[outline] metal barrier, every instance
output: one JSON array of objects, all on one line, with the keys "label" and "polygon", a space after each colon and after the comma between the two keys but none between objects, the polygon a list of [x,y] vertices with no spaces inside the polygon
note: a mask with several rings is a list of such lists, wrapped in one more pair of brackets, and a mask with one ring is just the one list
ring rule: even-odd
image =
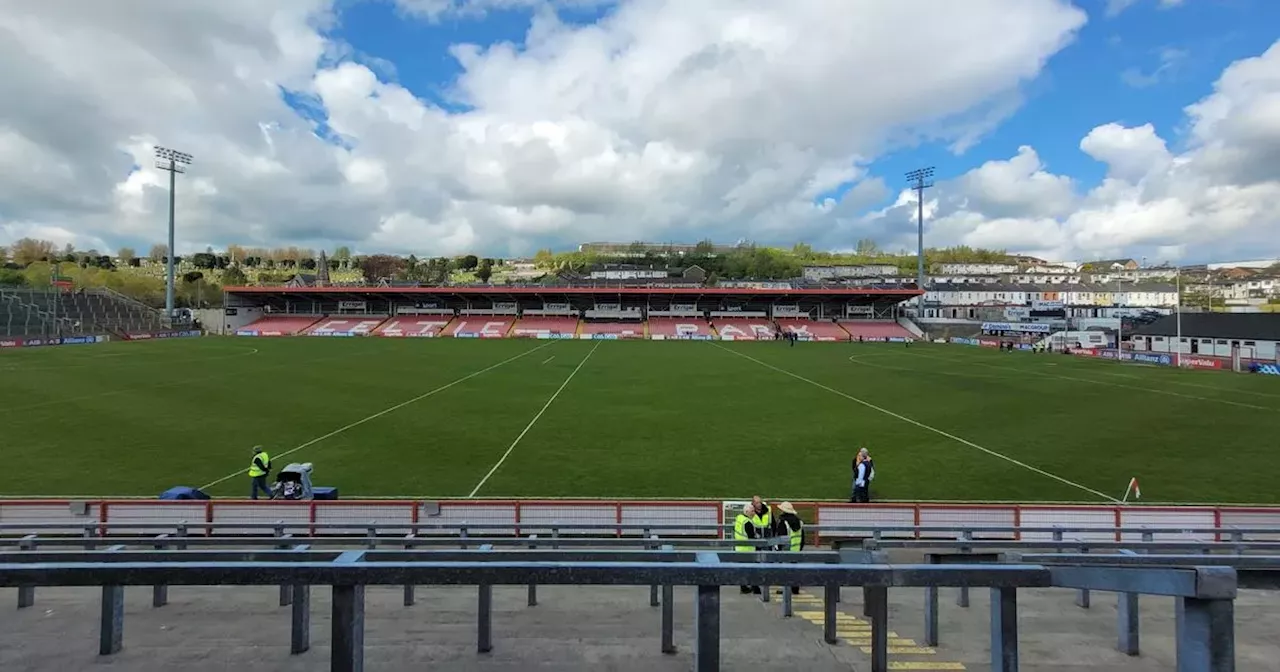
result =
[{"label": "metal barrier", "polygon": [[[123,588],[132,585],[289,585],[292,589],[292,651],[299,654],[309,648],[311,586],[333,588],[331,670],[363,670],[364,592],[368,585],[477,585],[477,652],[492,650],[492,587],[496,585],[660,585],[669,608],[671,591],[680,586],[695,589],[695,670],[719,670],[721,585],[823,586],[826,640],[835,641],[836,597],[841,586],[862,586],[871,598],[872,671],[888,671],[888,590],[903,587],[990,587],[992,670],[1011,671],[1018,669],[1017,589],[1037,587],[1063,587],[1172,596],[1178,599],[1178,669],[1226,672],[1234,669],[1234,606],[1238,576],[1232,567],[1134,567],[1057,564],[884,565],[847,562],[814,562],[811,552],[760,554],[683,553],[670,550],[620,552],[496,551],[487,546],[471,551],[317,551],[301,545],[290,550],[237,552],[173,551],[129,551],[119,547],[87,552],[40,552],[29,550],[0,554],[0,586],[27,589],[37,586],[102,586],[102,613],[99,652],[106,655],[120,651],[123,641]],[[664,612],[661,651],[670,652],[672,618]],[[791,563],[764,562],[778,555]]]},{"label": "metal barrier", "polygon": [[[236,530],[238,524],[285,518],[290,527],[337,524],[359,528],[374,518],[388,527],[428,523],[500,524],[515,533],[555,521],[593,526],[598,534],[613,534],[628,525],[720,526],[727,522],[725,502],[716,500],[414,500],[410,499],[291,502],[221,499],[206,501],[169,501],[138,499],[0,499],[0,523],[36,524],[55,523],[73,528],[88,521],[106,524],[141,522],[170,526],[184,519],[213,533]],[[856,504],[791,500],[806,521],[821,526],[835,525],[857,530],[900,528],[885,535],[915,537],[924,529],[952,526],[1005,528],[1014,540],[1030,540],[1024,530],[1064,527],[1100,530],[1141,527],[1181,530],[1197,529],[1272,528],[1275,539],[1280,539],[1280,507],[1027,504],[892,502]]]},{"label": "metal barrier", "polygon": [[[205,536],[228,536],[280,530],[296,535],[317,536],[324,532],[334,532],[344,536],[367,533],[374,536],[411,533],[417,535],[465,536],[473,532],[492,532],[496,536],[518,536],[535,533],[600,536],[602,525],[554,520],[518,525],[467,521],[401,523],[373,519],[361,522],[325,523],[254,519],[242,521],[225,521],[214,525],[201,521],[108,521],[0,523],[0,537],[41,532],[106,536],[121,533],[174,529]],[[1280,544],[1280,527],[1203,526],[1175,527],[1140,525],[1118,526],[1093,526],[925,525],[913,526],[862,524],[858,525],[811,524],[804,527],[807,534],[852,538],[870,537],[875,543],[898,544],[944,540],[1007,541],[1042,541],[1059,540],[1070,533],[1080,540],[1107,540],[1121,542],[1128,538],[1151,540],[1154,536],[1193,537],[1208,544],[1254,541],[1263,536]],[[667,537],[722,537],[732,529],[732,524],[618,523],[607,527],[614,536],[649,536],[653,533],[663,533]],[[220,532],[226,528],[235,532]]]}]

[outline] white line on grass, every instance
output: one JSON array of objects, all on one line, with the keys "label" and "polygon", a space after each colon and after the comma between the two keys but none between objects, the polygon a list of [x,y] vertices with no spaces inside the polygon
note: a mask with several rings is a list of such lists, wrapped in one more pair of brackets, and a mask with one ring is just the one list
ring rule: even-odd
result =
[{"label": "white line on grass", "polygon": [[[468,380],[509,363],[553,344],[553,341],[534,348],[462,377],[422,394],[356,421],[318,437],[312,439],[273,457],[283,457],[297,452],[325,440],[436,394]],[[201,491],[212,487],[244,474],[246,470],[240,469],[200,487]]]},{"label": "white line on grass", "polygon": [[555,357],[554,355],[550,357],[549,357],[541,363],[544,365],[552,361]]},{"label": "white line on grass", "polygon": [[516,447],[552,404],[593,354],[603,341],[598,341],[595,345],[562,383],[533,418],[519,434],[501,457],[473,489],[467,497],[474,498],[479,491],[507,460]]},{"label": "white line on grass", "polygon": [[[1082,382],[1125,389],[1129,389],[1199,401],[1219,403],[1257,410],[1274,412],[1280,409],[1217,398],[1211,398],[1136,385],[1131,385],[1094,379],[1077,377],[1039,371],[1032,369],[993,364],[969,359],[962,362],[995,369],[1001,369],[1065,380]],[[957,360],[920,353],[913,353],[914,356],[953,362]],[[1234,392],[1223,388],[1213,388],[1225,392]]]},{"label": "white line on grass", "polygon": [[1106,494],[1018,460],[942,430],[894,412],[813,380],[767,363],[717,343],[713,343],[716,347],[775,371],[835,394],[868,408],[939,435],[1033,472],[1094,495],[1108,501],[1119,502],[1120,500]]}]

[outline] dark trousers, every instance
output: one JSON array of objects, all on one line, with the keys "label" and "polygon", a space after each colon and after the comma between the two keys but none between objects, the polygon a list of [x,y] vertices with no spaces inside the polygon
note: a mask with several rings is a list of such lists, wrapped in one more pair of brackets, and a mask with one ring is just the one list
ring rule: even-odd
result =
[{"label": "dark trousers", "polygon": [[264,475],[251,477],[251,499],[257,500],[259,491],[265,494],[267,499],[271,498],[271,491],[267,484],[267,477]]},{"label": "dark trousers", "polygon": [[855,503],[870,503],[869,486],[865,485],[861,486],[854,485],[851,501]]}]

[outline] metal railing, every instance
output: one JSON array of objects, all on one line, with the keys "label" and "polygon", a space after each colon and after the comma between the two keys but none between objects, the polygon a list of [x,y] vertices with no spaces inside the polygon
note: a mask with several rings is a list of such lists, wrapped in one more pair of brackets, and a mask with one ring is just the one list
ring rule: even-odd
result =
[{"label": "metal railing", "polygon": [[[504,585],[564,585],[661,586],[663,608],[661,651],[674,653],[672,595],[677,586],[694,589],[694,668],[703,672],[719,669],[721,586],[745,585],[822,587],[825,641],[836,642],[836,604],[842,586],[863,586],[872,629],[872,671],[888,671],[888,590],[899,588],[990,587],[992,670],[1011,671],[1019,668],[1017,600],[1019,588],[1060,587],[1171,596],[1178,600],[1178,669],[1224,672],[1234,670],[1234,605],[1238,575],[1232,567],[1198,566],[1125,567],[1088,564],[859,564],[851,553],[832,563],[829,554],[792,553],[789,564],[748,560],[754,554],[680,553],[668,549],[642,552],[496,551],[487,546],[474,551],[315,551],[301,545],[290,550],[265,552],[128,551],[118,547],[103,551],[59,553],[24,551],[0,554],[0,586],[17,587],[34,603],[34,586],[94,586],[103,589],[99,650],[104,656],[120,651],[123,641],[123,587],[143,585],[287,585],[292,609],[292,653],[301,653],[310,648],[310,591],[315,585],[332,587],[331,670],[363,670],[365,587],[378,585],[477,586],[477,652],[493,650],[492,588]],[[783,590],[786,605],[791,591]]]},{"label": "metal railing", "polygon": [[[243,535],[278,530],[313,537],[328,535],[338,539],[356,534],[390,538],[403,533],[459,537],[488,532],[493,539],[537,533],[561,536],[610,534],[616,537],[637,536],[646,538],[657,533],[665,539],[722,537],[731,536],[732,524],[670,523],[584,523],[555,521],[510,523],[474,522],[463,519],[444,522],[389,522],[377,520],[342,522],[314,522],[282,519],[273,522],[224,520],[220,521],[136,521],[87,520],[75,522],[0,523],[0,539],[29,534],[90,534],[106,538],[155,530],[184,529],[186,533],[210,536]],[[1050,547],[1086,543],[1100,548],[1129,546],[1139,540],[1125,541],[1126,536],[1139,538],[1144,542],[1154,541],[1156,535],[1184,538],[1181,542],[1203,548],[1222,548],[1233,545],[1257,550],[1271,543],[1280,549],[1280,526],[1087,526],[1065,525],[1039,526],[963,525],[880,525],[871,524],[813,524],[803,528],[810,537],[826,536],[828,541],[857,540],[868,550],[961,544],[976,548],[990,547],[1009,548],[1020,543],[1030,546]],[[915,538],[886,538],[895,535],[910,535]],[[1026,540],[1027,536],[1043,536],[1043,540]],[[1099,535],[1115,541],[1100,540]]]}]

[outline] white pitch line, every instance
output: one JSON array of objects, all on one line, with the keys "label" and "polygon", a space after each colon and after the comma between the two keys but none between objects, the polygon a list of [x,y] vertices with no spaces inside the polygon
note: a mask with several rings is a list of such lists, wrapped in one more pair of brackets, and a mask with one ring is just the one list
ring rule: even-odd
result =
[{"label": "white pitch line", "polygon": [[[536,351],[552,345],[554,341],[531,349],[492,365],[457,379],[439,387],[339,428],[328,433],[310,440],[274,456],[282,457],[295,453],[308,447],[359,426],[421,400],[427,398],[468,380],[521,358]],[[244,469],[239,469],[225,476],[200,487],[202,491],[246,473]]]},{"label": "white pitch line", "polygon": [[544,365],[552,361],[555,357],[554,355],[550,357],[549,357],[541,363]]},{"label": "white pitch line", "polygon": [[1120,500],[1106,494],[1018,460],[1009,456],[987,448],[968,440],[873,404],[813,380],[772,365],[716,343],[712,343],[717,347],[773,370],[845,398],[868,408],[939,435],[1015,465],[1112,502],[1120,502]]},{"label": "white pitch line", "polygon": [[[987,363],[970,359],[963,362],[990,368],[1007,370],[1053,378],[1133,390],[1206,402],[1213,402],[1257,410],[1274,412],[1279,409],[1217,398],[1211,398],[1135,385],[1130,385],[1094,379],[1076,377],[1021,368]],[[915,356],[954,362],[958,361],[926,354],[916,353],[911,356]],[[1213,388],[1225,392],[1233,392],[1224,388]]]},{"label": "white pitch line", "polygon": [[533,418],[519,434],[500,458],[474,488],[467,497],[474,498],[479,491],[504,463],[512,453],[516,447],[552,404],[593,354],[603,341],[598,341],[595,345],[562,383]]}]

